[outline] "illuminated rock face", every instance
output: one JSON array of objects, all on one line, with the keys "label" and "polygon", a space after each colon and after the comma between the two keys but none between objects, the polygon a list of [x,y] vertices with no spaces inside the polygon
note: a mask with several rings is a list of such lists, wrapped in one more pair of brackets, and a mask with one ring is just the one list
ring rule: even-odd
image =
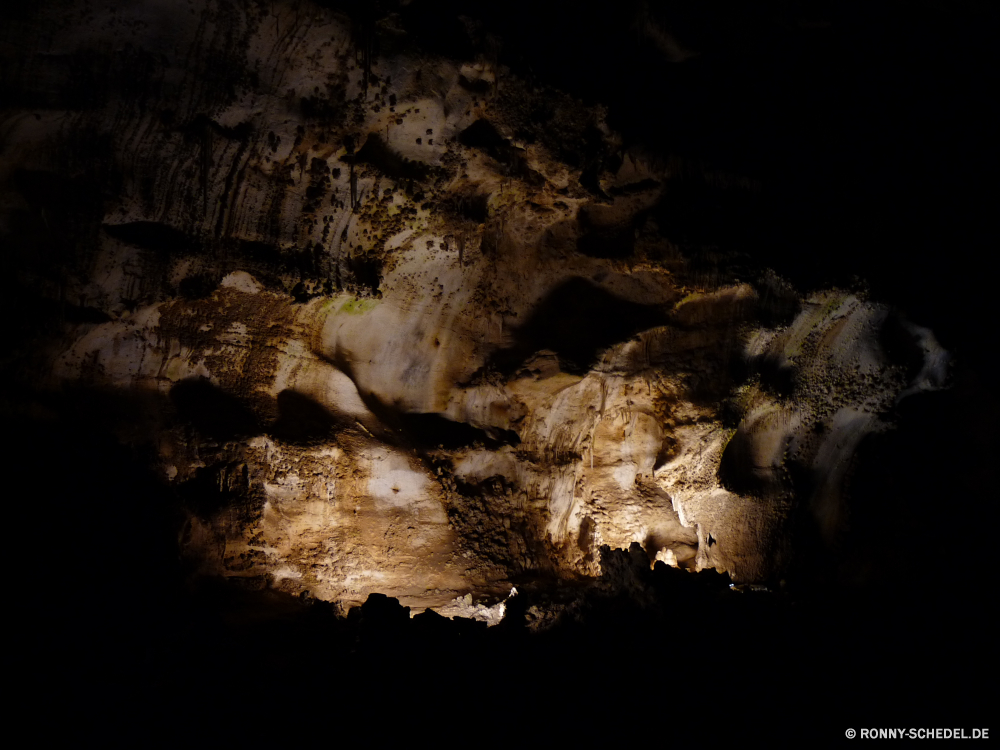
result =
[{"label": "illuminated rock face", "polygon": [[[26,262],[26,278],[91,319],[67,324],[31,366],[44,390],[104,392],[143,411],[118,418],[128,439],[155,445],[159,469],[186,504],[180,544],[193,571],[354,604],[376,591],[448,614],[475,611],[466,595],[497,602],[522,576],[597,574],[600,547],[640,544],[651,559],[694,569],[714,567],[743,582],[776,580],[795,556],[795,529],[806,519],[832,545],[845,524],[844,490],[853,455],[863,436],[887,427],[882,415],[902,396],[943,386],[948,360],[931,333],[852,293],[830,289],[803,297],[772,273],[742,279],[697,275],[655,220],[673,173],[647,154],[621,150],[600,112],[553,91],[537,92],[482,59],[456,62],[410,53],[387,26],[383,53],[365,70],[358,52],[365,25],[311,6],[279,3],[259,12],[228,2],[184,9],[149,1],[74,19],[24,66],[41,101],[5,113],[2,164],[5,221],[45,221],[49,202],[70,200],[93,225],[55,275]],[[533,126],[524,113],[544,101],[546,124]],[[910,342],[901,356],[884,345],[893,333]],[[74,75],[95,75],[74,100]]]}]

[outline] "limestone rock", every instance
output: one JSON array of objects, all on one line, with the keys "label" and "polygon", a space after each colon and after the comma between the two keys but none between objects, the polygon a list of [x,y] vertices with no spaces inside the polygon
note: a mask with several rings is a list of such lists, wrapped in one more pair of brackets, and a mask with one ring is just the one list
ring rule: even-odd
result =
[{"label": "limestone rock", "polygon": [[[630,549],[647,563],[724,571],[740,582],[776,581],[794,557],[796,520],[805,512],[832,548],[846,525],[844,483],[860,440],[889,426],[888,411],[899,399],[943,386],[949,356],[932,335],[860,293],[831,288],[802,294],[771,272],[736,273],[723,263],[707,277],[656,222],[678,170],[641,149],[624,150],[600,108],[536,89],[485,57],[457,60],[394,43],[376,57],[361,47],[351,19],[319,6],[282,1],[261,6],[226,1],[189,4],[179,12],[143,0],[56,20],[62,9],[39,8],[26,28],[53,28],[51,39],[13,41],[24,83],[2,121],[2,224],[31,223],[26,248],[46,245],[45,231],[58,233],[60,263],[28,258],[19,269],[23,284],[73,310],[23,358],[23,371],[41,393],[99,392],[143,410],[106,419],[131,426],[130,440],[154,447],[154,464],[184,502],[181,549],[193,572],[354,605],[384,593],[409,607],[495,620],[514,583],[542,575],[572,579],[602,574],[602,547]],[[647,33],[678,63],[694,55],[653,25]],[[886,351],[886,329],[917,333],[902,355]],[[531,125],[528,109],[545,106],[546,123]]]}]

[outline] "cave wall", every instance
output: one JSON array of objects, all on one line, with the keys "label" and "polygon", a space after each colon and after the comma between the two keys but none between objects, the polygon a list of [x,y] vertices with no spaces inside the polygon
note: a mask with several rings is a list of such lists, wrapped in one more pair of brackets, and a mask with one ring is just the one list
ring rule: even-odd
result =
[{"label": "cave wall", "polygon": [[[933,336],[858,287],[799,290],[770,270],[731,264],[717,247],[684,245],[684,164],[622,141],[602,108],[516,75],[469,26],[466,57],[426,51],[397,14],[373,15],[307,3],[159,2],[140,0],[108,8],[68,3],[28,11],[7,25],[0,179],[6,252],[15,259],[10,298],[37,315],[6,362],[43,410],[84,403],[86,419],[106,425],[128,444],[151,447],[150,463],[182,508],[177,539],[189,576],[213,576],[354,605],[375,591],[448,614],[482,614],[523,578],[597,576],[601,547],[640,545],[651,562],[728,572],[737,582],[778,582],[793,564],[803,537],[833,551],[849,525],[845,491],[854,455],[866,436],[886,431],[898,403],[945,385],[949,357]],[[718,179],[719,192],[754,193],[753,180]]]}]

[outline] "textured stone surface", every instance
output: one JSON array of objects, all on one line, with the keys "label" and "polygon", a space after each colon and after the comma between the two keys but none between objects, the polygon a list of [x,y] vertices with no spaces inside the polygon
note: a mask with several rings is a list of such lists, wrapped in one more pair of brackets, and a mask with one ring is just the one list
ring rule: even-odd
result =
[{"label": "textured stone surface", "polygon": [[[622,144],[600,108],[524,82],[484,53],[460,61],[419,51],[388,15],[379,21],[380,51],[371,57],[372,22],[307,4],[167,3],[144,0],[109,8],[48,8],[6,31],[17,69],[14,102],[3,114],[0,162],[4,226],[23,239],[19,282],[69,311],[17,365],[43,393],[100,393],[125,411],[101,413],[129,442],[154,446],[152,463],[184,501],[180,545],[190,571],[353,605],[382,592],[413,608],[483,616],[521,579],[599,575],[600,548],[639,545],[650,562],[728,572],[735,581],[777,583],[795,557],[796,529],[806,522],[832,550],[846,527],[845,483],[862,438],[883,430],[898,399],[944,386],[949,357],[932,335],[856,289],[800,292],[770,271],[698,266],[659,224],[681,177],[678,165]],[[659,34],[679,62],[692,54]]]},{"label": "textured stone surface", "polygon": [[10,676],[13,711],[33,737],[187,745],[242,735],[385,745],[388,734],[520,741],[544,735],[592,746],[604,728],[665,744],[718,745],[751,737],[807,748],[864,727],[988,727],[995,648],[991,537],[999,405],[992,384],[993,277],[983,268],[996,249],[991,173],[998,9],[979,0],[837,3],[714,0],[611,3],[438,0],[59,0],[0,3],[0,403]]}]

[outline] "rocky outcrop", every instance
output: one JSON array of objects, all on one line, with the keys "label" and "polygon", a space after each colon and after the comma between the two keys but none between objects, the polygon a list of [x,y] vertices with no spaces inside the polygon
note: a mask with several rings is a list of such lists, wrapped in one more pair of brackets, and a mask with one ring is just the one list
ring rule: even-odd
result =
[{"label": "rocky outcrop", "polygon": [[497,619],[493,609],[521,579],[600,575],[602,547],[640,550],[650,563],[723,571],[739,582],[777,582],[794,562],[803,524],[833,548],[846,526],[845,484],[862,438],[886,429],[898,400],[945,385],[949,356],[930,333],[857,289],[797,290],[773,272],[695,257],[672,240],[668,221],[678,165],[622,141],[607,125],[605,110],[527,83],[499,65],[487,46],[465,60],[422,52],[395,16],[354,17],[304,2],[246,6],[222,0],[183,6],[140,0],[108,10],[39,10],[7,31],[18,73],[9,81],[0,158],[4,227],[18,254],[18,295],[49,309],[48,325],[10,356],[40,398],[103,398],[118,406],[95,411],[128,441],[153,447],[153,464],[185,508],[179,542],[190,572],[356,605],[381,592],[412,608]]}]

